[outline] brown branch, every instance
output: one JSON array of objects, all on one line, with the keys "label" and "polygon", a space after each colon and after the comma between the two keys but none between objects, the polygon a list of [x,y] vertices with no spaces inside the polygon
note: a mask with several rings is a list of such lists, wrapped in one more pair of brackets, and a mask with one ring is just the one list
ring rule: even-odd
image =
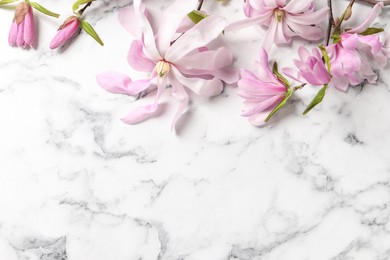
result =
[{"label": "brown branch", "polygon": [[381,2],[385,5],[383,6],[389,6],[390,4],[390,0],[379,1],[373,0],[356,0],[359,2],[371,5],[375,5]]},{"label": "brown branch", "polygon": [[202,7],[204,0],[199,0],[199,4],[197,8],[197,11],[199,11],[203,8]]},{"label": "brown branch", "polygon": [[329,22],[328,26],[326,42],[326,46],[328,46],[330,41],[330,37],[331,35],[332,29],[335,23],[334,21],[333,10],[332,4],[332,0],[328,0],[329,14]]}]

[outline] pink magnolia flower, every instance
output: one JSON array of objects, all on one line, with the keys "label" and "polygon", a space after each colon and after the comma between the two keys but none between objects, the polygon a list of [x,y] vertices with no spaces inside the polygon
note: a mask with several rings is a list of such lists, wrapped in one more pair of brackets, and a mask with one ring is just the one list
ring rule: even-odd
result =
[{"label": "pink magnolia flower", "polygon": [[256,69],[257,75],[244,69],[241,70],[241,78],[238,82],[239,92],[238,90],[238,95],[245,99],[242,116],[248,117],[250,122],[255,126],[261,126],[265,124],[265,120],[275,107],[285,98],[287,91],[287,87],[281,82],[277,78],[270,69],[268,63],[268,56],[266,51],[261,47],[260,54],[260,62],[256,62]]},{"label": "pink magnolia flower", "polygon": [[8,41],[11,46],[25,47],[30,46],[28,47],[33,47],[34,43],[34,20],[32,8],[27,2],[22,2],[17,5],[15,12],[14,19],[10,29]]},{"label": "pink magnolia flower", "polygon": [[72,16],[65,20],[65,21],[59,28],[57,33],[53,39],[50,44],[50,49],[55,49],[63,45],[69,40],[77,33],[80,28],[80,23],[79,18],[75,16]]},{"label": "pink magnolia flower", "polygon": [[370,83],[374,83],[377,81],[378,77],[374,70],[380,69],[385,67],[390,56],[388,51],[385,47],[385,43],[378,34],[370,35],[361,35],[375,19],[380,13],[383,7],[383,3],[378,3],[373,8],[370,14],[364,22],[356,28],[343,33],[340,36],[340,41],[327,47],[327,51],[330,57],[331,65],[331,72],[333,76],[330,84],[340,90],[346,91],[349,85],[355,86],[361,84],[365,79]]},{"label": "pink magnolia flower", "polygon": [[307,83],[316,86],[320,86],[326,84],[328,84],[331,79],[331,77],[322,58],[322,56],[318,48],[313,48],[312,53],[309,52],[305,47],[301,46],[298,51],[301,60],[294,60],[294,64],[298,67],[298,71],[291,68],[284,68],[283,71],[286,75],[295,80],[301,83]]},{"label": "pink magnolia flower", "polygon": [[316,11],[314,11],[314,5],[313,0],[291,0],[287,2],[287,0],[244,0],[244,12],[248,19],[233,23],[227,26],[226,30],[236,30],[256,24],[267,27],[268,28],[263,45],[268,51],[270,49],[273,43],[278,44],[290,43],[292,38],[293,37],[298,36],[311,41],[319,41],[323,36],[323,30],[317,25],[327,18],[328,8],[324,8]]},{"label": "pink magnolia flower", "polygon": [[132,95],[136,95],[147,89],[156,90],[154,102],[145,106],[138,107],[122,119],[125,123],[135,124],[145,120],[155,115],[158,109],[158,102],[167,85],[171,85],[170,93],[179,101],[179,107],[173,121],[173,126],[184,111],[189,101],[189,96],[186,89],[189,89],[196,94],[209,97],[220,94],[223,88],[223,81],[234,84],[238,79],[238,74],[230,66],[233,61],[232,53],[226,48],[222,47],[212,51],[206,46],[221,34],[225,27],[225,20],[221,17],[210,15],[183,33],[177,33],[180,25],[187,15],[197,4],[198,0],[177,0],[165,10],[163,14],[159,13],[155,15],[143,6],[140,0],[134,0],[134,12],[129,12],[125,9],[126,14],[120,14],[120,20],[127,30],[137,38],[131,45],[128,55],[128,61],[131,67],[138,71],[147,72],[151,75],[146,79],[134,81],[124,74],[115,72],[103,73],[97,76],[97,82],[105,89],[110,92]]}]

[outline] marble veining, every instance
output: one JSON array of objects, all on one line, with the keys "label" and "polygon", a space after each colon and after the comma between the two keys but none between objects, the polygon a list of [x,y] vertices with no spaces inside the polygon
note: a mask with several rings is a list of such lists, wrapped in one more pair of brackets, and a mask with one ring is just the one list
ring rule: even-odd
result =
[{"label": "marble veining", "polygon": [[[316,90],[299,93],[288,106],[264,128],[254,128],[240,114],[242,100],[236,94],[236,86],[228,86],[220,96],[210,99],[195,97],[179,125],[178,133],[170,132],[170,121],[177,107],[171,105],[169,93],[163,95],[165,114],[136,126],[125,125],[119,119],[137,103],[142,104],[152,100],[146,93],[143,99],[109,94],[96,85],[95,75],[106,70],[122,71],[137,79],[140,75],[127,66],[126,53],[132,39],[117,21],[117,10],[132,4],[129,0],[98,0],[85,14],[106,44],[102,48],[84,33],[59,52],[47,48],[60,22],[36,13],[39,41],[34,51],[7,47],[7,34],[14,12],[9,8],[0,9],[0,117],[0,260],[229,260],[345,260],[349,259],[390,260],[390,107],[390,81],[389,66],[381,74],[377,85],[365,84],[344,93],[331,89],[325,98],[325,102],[305,117],[300,115]],[[249,28],[235,33],[226,33],[224,39],[236,55],[236,67],[252,68],[262,36],[262,29]],[[206,1],[205,8],[232,21],[242,18],[241,2],[234,0],[225,5],[214,1]],[[291,45],[273,51],[270,56],[282,66],[290,66],[302,41],[298,40]],[[71,14],[71,1],[40,0],[43,5],[61,13],[63,19]],[[375,23],[390,30],[388,23],[390,13],[387,8]],[[359,14],[350,23],[360,21],[368,12],[368,6],[356,4]],[[163,10],[171,1],[147,0],[147,4]],[[336,8],[341,9],[348,1],[335,1]],[[315,1],[321,7],[326,1]]]}]

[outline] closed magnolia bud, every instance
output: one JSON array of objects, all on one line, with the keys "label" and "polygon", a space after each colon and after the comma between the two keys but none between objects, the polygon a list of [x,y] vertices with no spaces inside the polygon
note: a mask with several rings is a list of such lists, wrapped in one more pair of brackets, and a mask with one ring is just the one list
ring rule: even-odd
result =
[{"label": "closed magnolia bud", "polygon": [[13,22],[10,30],[9,35],[8,41],[11,46],[16,46],[27,47],[25,46],[33,47],[34,43],[35,30],[34,29],[34,21],[33,12],[31,7],[28,3],[22,2],[16,8]]},{"label": "closed magnolia bud", "polygon": [[344,16],[344,20],[346,21],[350,19],[352,15],[352,7],[349,5],[346,10]]},{"label": "closed magnolia bud", "polygon": [[76,34],[80,27],[80,22],[79,18],[75,16],[70,16],[72,17],[67,18],[64,22],[59,28],[57,33],[53,39],[50,44],[50,49],[55,49],[63,45]]}]

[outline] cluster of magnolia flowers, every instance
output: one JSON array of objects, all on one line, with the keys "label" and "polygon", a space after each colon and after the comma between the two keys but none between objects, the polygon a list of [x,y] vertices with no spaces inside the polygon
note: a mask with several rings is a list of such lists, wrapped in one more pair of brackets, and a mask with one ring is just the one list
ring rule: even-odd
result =
[{"label": "cluster of magnolia flowers", "polygon": [[[35,29],[33,9],[39,11],[44,14],[52,17],[59,18],[60,15],[49,10],[36,2],[25,0],[19,2],[15,7],[15,12],[12,24],[10,30],[8,40],[10,46],[14,46],[26,48],[34,48],[36,42],[35,35]],[[73,15],[67,18],[59,28],[57,33],[54,37],[50,44],[50,49],[55,49],[63,46],[79,34],[80,30],[82,29],[95,39],[99,44],[103,45],[103,43],[98,35],[91,25],[83,18],[83,12],[96,0],[78,0],[72,5]],[[19,1],[17,0],[0,0],[0,6],[11,4]]]},{"label": "cluster of magnolia flowers", "polygon": [[[228,24],[224,18],[201,11],[203,1],[195,0],[177,0],[166,9],[163,14],[147,7],[139,0],[133,0],[133,6],[120,10],[119,21],[131,34],[134,38],[128,53],[128,62],[134,70],[148,73],[147,78],[133,81],[126,74],[115,72],[108,72],[97,75],[97,81],[101,87],[112,93],[136,96],[145,93],[155,93],[154,101],[149,104],[136,107],[121,120],[128,124],[136,124],[156,115],[159,107],[159,100],[163,92],[168,90],[179,104],[172,124],[172,128],[184,112],[189,101],[189,90],[198,95],[209,97],[218,95],[222,92],[224,84],[238,84],[238,95],[244,99],[243,115],[255,126],[263,125],[288,102],[295,92],[309,85],[320,87],[318,93],[305,110],[306,114],[323,100],[329,85],[344,92],[351,86],[359,85],[364,82],[375,83],[378,77],[375,71],[385,67],[390,56],[383,34],[383,29],[369,26],[380,13],[384,5],[381,1],[374,5],[369,15],[361,25],[354,28],[343,28],[342,24],[352,16],[353,0],[339,18],[333,19],[332,0],[328,0],[328,7],[316,11],[313,0],[244,0],[243,8],[246,19]],[[216,47],[209,44],[224,34],[253,25],[267,28],[263,43],[260,49],[260,60],[256,62],[254,73],[243,68],[239,74],[233,67],[233,56],[231,51],[223,46]],[[325,44],[321,44],[311,50],[301,46],[298,51],[299,59],[294,60],[296,68],[284,68],[279,73],[276,61],[270,69],[268,55],[273,45],[289,44],[294,36],[317,42],[324,38],[324,30],[317,25],[329,17],[329,26]],[[298,86],[292,86],[286,76],[297,82]]]}]

